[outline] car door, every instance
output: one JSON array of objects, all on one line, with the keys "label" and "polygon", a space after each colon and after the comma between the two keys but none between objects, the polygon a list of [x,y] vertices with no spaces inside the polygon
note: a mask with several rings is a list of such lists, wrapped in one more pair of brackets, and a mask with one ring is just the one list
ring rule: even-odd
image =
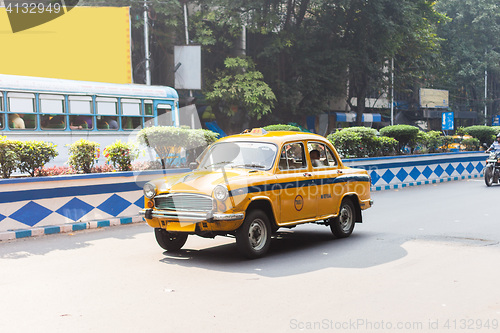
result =
[{"label": "car door", "polygon": [[[328,145],[322,142],[308,141],[307,146],[308,151],[311,159],[312,175],[316,185],[316,193],[311,193],[311,195],[315,195],[317,199],[317,214],[319,218],[337,213],[336,210],[339,205],[339,201],[344,191],[344,184],[337,181],[337,177],[342,176],[342,170],[339,166],[339,160],[337,156]],[[312,157],[318,155],[319,159],[315,160],[311,158]]]},{"label": "car door", "polygon": [[298,221],[314,219],[317,213],[317,203],[315,195],[310,194],[316,192],[316,185],[309,168],[309,160],[306,156],[304,142],[297,141],[284,144],[280,153],[280,160],[278,165],[276,174],[280,201],[280,224],[291,224]]}]

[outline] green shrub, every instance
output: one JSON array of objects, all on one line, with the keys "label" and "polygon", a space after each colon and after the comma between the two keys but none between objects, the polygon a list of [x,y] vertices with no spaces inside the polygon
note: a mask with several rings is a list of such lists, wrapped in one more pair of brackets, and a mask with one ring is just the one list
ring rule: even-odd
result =
[{"label": "green shrub", "polygon": [[27,141],[25,142],[21,142],[18,152],[19,163],[18,168],[20,172],[26,172],[30,174],[33,178],[37,169],[41,168],[52,159],[58,155],[55,144],[49,142],[37,141]]},{"label": "green shrub", "polygon": [[465,146],[465,150],[470,151],[475,151],[479,150],[480,144],[481,144],[479,139],[475,138],[467,138],[469,139],[465,139],[460,143]]},{"label": "green shrub", "polygon": [[132,160],[136,158],[138,154],[137,150],[133,145],[129,143],[125,143],[120,140],[117,140],[112,144],[106,147],[103,153],[109,163],[110,162],[116,168],[121,171],[128,171],[132,170]]},{"label": "green shrub", "polygon": [[269,131],[301,131],[299,127],[291,125],[281,124],[276,124],[274,125],[270,125],[263,127],[264,130]]},{"label": "green shrub", "polygon": [[0,136],[0,171],[3,178],[9,178],[12,172],[16,170],[19,163],[18,151],[21,143],[18,141],[11,140],[7,140],[5,136]]},{"label": "green shrub", "polygon": [[70,156],[68,160],[69,165],[73,167],[77,170],[86,173],[91,173],[92,168],[99,153],[99,143],[93,142],[83,139],[81,139],[74,143],[69,145],[69,150]]},{"label": "green shrub", "polygon": [[407,145],[414,146],[419,134],[419,130],[417,127],[409,125],[395,125],[391,126],[387,126],[381,129],[380,132],[381,135],[391,137],[395,139],[399,142],[398,145],[398,151]]},{"label": "green shrub", "polygon": [[471,126],[464,128],[465,132],[473,137],[478,139],[481,143],[485,143],[489,144],[495,140],[495,137],[497,133],[495,127],[476,125],[478,126]]},{"label": "green shrub", "polygon": [[218,134],[207,130],[171,127],[172,126],[159,126],[155,127],[150,127],[142,129],[138,134],[138,139],[139,143],[144,144],[148,147],[154,149],[161,161],[163,168],[170,168],[180,153],[181,149],[185,149],[187,153],[187,160],[195,158],[193,151],[206,147],[209,144],[216,141]]},{"label": "green shrub", "polygon": [[376,138],[379,146],[378,155],[385,156],[390,156],[395,155],[397,154],[398,142],[396,139],[390,137],[382,136],[381,136]]},{"label": "green shrub", "polygon": [[342,156],[347,157],[351,156],[362,157],[363,155],[362,151],[359,148],[362,142],[362,138],[360,134],[354,131],[349,131],[339,130],[327,136],[327,139],[333,144],[336,149]]},{"label": "green shrub", "polygon": [[441,132],[437,131],[430,131],[426,133],[424,131],[423,133],[423,139],[422,144],[426,147],[428,152],[430,153],[434,153],[438,152],[440,147],[443,146],[444,141],[444,137]]}]

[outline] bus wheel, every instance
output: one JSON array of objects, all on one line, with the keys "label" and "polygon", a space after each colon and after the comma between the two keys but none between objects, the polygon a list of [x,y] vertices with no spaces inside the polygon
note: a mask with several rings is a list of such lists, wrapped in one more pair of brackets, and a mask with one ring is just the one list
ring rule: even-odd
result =
[{"label": "bus wheel", "polygon": [[159,245],[164,249],[168,251],[173,252],[180,250],[187,241],[188,234],[184,233],[170,233],[163,229],[159,228],[155,228],[155,237]]}]

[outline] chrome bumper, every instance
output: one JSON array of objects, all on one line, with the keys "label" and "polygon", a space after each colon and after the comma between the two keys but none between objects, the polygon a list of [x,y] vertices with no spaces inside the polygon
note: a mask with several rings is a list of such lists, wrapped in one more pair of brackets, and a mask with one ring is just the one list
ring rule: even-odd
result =
[{"label": "chrome bumper", "polygon": [[215,221],[225,221],[240,220],[244,218],[244,213],[230,213],[232,214],[205,212],[188,212],[170,211],[166,211],[147,209],[143,209],[138,213],[148,219],[155,218],[160,218],[173,219],[177,220],[182,219],[200,222],[202,221],[206,221],[210,222]]}]

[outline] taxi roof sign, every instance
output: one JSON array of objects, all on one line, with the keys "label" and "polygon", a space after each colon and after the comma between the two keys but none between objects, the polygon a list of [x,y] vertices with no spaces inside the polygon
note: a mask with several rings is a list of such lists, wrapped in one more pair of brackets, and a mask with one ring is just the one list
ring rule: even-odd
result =
[{"label": "taxi roof sign", "polygon": [[241,134],[261,135],[264,135],[268,133],[265,129],[261,128],[255,128],[251,130],[248,129],[242,132],[244,133]]}]

